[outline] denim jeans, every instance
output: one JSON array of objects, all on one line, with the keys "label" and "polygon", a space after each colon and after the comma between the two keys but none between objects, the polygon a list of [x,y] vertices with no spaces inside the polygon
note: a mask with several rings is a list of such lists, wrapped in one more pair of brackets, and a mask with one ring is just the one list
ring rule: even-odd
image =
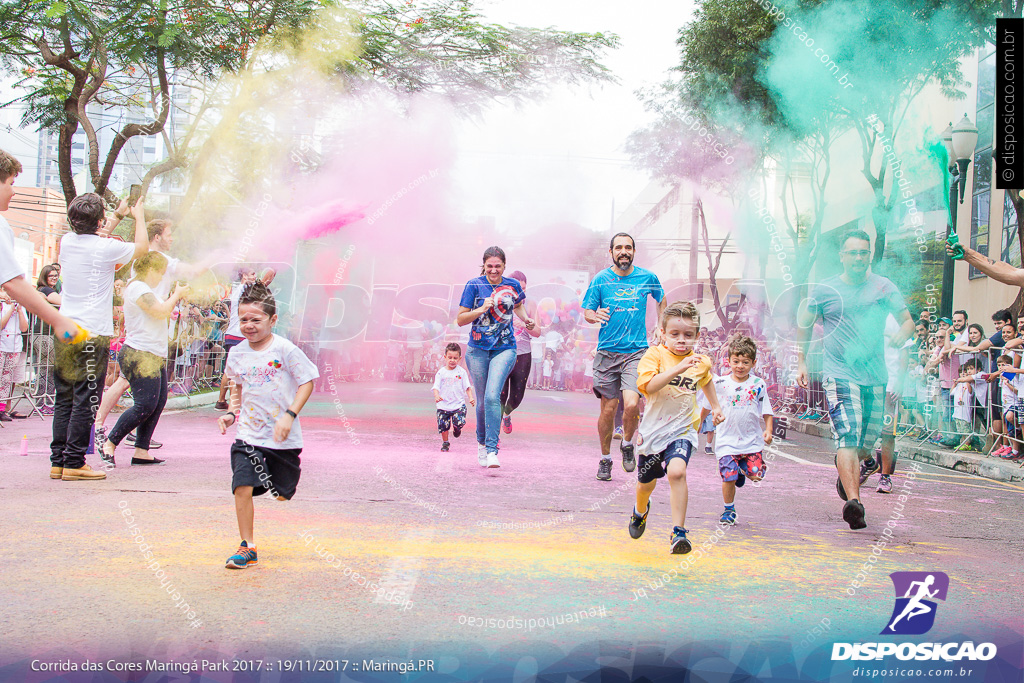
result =
[{"label": "denim jeans", "polygon": [[478,444],[485,445],[488,452],[496,452],[502,411],[500,398],[503,386],[516,361],[516,349],[491,350],[469,347],[466,356],[466,363],[477,395],[476,416],[476,434]]},{"label": "denim jeans", "polygon": [[135,447],[141,450],[149,450],[151,439],[161,415],[167,399],[167,375],[164,357],[125,346],[120,351],[119,364],[123,375],[129,382],[132,390],[133,406],[121,415],[113,429],[108,433],[107,438],[116,446],[133,430],[137,429]]},{"label": "denim jeans", "polygon": [[56,344],[55,349],[55,371],[54,375],[56,390],[54,413],[52,424],[51,459],[52,466],[74,469],[84,465],[93,425],[103,392],[109,353],[110,337],[98,336],[76,344]]}]

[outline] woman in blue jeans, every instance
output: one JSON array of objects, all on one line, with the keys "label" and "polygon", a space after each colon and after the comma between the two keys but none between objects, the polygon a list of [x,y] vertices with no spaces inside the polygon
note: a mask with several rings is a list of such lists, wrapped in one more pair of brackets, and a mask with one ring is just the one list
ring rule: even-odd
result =
[{"label": "woman in blue jeans", "polygon": [[164,461],[149,455],[151,439],[167,399],[167,382],[166,361],[168,350],[168,319],[176,304],[188,292],[188,287],[179,283],[172,294],[162,302],[155,293],[168,266],[168,259],[161,252],[149,251],[135,262],[135,277],[124,289],[125,340],[118,359],[122,374],[130,384],[134,403],[130,409],[121,415],[102,447],[101,459],[111,466],[115,465],[115,449],[130,431],[136,430],[135,451],[131,461],[131,465],[146,465],[159,464]]},{"label": "woman in blue jeans", "polygon": [[522,320],[527,329],[533,329],[534,321],[528,317],[523,306],[525,295],[519,281],[503,276],[506,260],[504,251],[495,245],[484,252],[481,276],[468,281],[463,292],[456,321],[459,326],[472,324],[466,357],[467,366],[477,393],[483,397],[476,404],[476,429],[478,445],[478,462],[482,467],[495,468],[500,466],[497,455],[497,445],[502,412],[500,396],[504,384],[516,361],[516,347],[512,319],[513,313]]}]

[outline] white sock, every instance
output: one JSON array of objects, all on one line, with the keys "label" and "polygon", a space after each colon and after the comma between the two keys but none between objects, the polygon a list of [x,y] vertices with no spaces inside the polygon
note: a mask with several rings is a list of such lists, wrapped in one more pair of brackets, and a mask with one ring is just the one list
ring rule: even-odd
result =
[{"label": "white sock", "polygon": [[632,445],[632,440],[627,439],[626,440],[624,436],[622,440],[622,445],[627,445],[625,446]]}]

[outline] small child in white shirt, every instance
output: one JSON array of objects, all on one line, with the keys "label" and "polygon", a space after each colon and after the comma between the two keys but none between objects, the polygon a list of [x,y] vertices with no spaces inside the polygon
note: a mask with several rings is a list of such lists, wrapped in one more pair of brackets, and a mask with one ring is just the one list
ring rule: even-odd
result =
[{"label": "small child in white shirt", "polygon": [[458,366],[462,354],[460,344],[452,342],[446,346],[443,366],[436,373],[432,389],[437,407],[437,424],[442,440],[441,450],[447,452],[451,446],[447,436],[451,429],[457,439],[466,423],[467,408],[466,401],[475,406],[475,399],[467,369]]}]

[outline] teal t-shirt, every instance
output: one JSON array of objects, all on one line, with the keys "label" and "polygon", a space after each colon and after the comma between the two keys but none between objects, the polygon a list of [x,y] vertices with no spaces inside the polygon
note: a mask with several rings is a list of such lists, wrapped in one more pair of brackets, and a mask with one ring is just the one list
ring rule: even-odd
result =
[{"label": "teal t-shirt", "polygon": [[665,297],[664,291],[657,276],[649,270],[634,266],[632,272],[624,277],[616,274],[611,267],[598,273],[590,284],[583,298],[582,307],[588,310],[609,308],[610,319],[600,327],[597,349],[615,353],[626,353],[647,349],[649,345],[645,318],[648,294],[658,303]]}]

